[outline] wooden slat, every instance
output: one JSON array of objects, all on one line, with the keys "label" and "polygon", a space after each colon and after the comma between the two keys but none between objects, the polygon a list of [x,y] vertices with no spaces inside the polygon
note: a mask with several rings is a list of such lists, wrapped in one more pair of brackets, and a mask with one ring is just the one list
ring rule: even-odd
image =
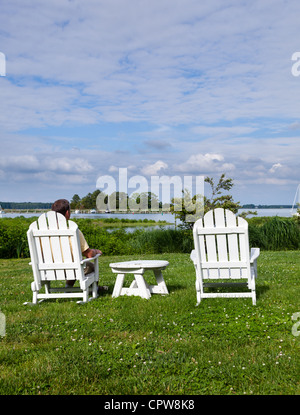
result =
[{"label": "wooden slat", "polygon": [[[62,254],[61,250],[60,241],[60,237],[58,236],[50,236],[50,241],[52,252],[54,264],[61,263],[63,262]],[[58,228],[57,215],[56,213],[52,214],[52,212],[49,212],[47,216],[49,229],[50,230],[56,231]],[[56,273],[56,277],[59,281],[65,279],[65,274],[63,270],[57,268]]]},{"label": "wooden slat", "polygon": [[[226,234],[221,234],[217,233],[216,237],[217,245],[218,259],[218,263],[223,261],[228,261],[228,256],[227,241]],[[225,222],[224,211],[216,208],[215,213],[215,225],[217,229],[221,228],[225,228]],[[229,273],[229,268],[219,267],[220,268],[225,268],[220,270],[219,274],[220,278],[228,278],[230,274]]]},{"label": "wooden slat", "polygon": [[[207,260],[209,262],[216,262],[217,260],[216,238],[214,234],[210,235],[205,236]],[[204,217],[204,227],[207,228],[214,228],[214,224],[213,211],[209,211]],[[209,270],[208,273],[208,277],[211,278],[218,277],[218,274],[214,271],[216,270]]]},{"label": "wooden slat", "polygon": [[247,268],[247,262],[245,261],[235,261],[237,262],[229,261],[208,261],[202,264],[203,269],[204,268],[226,268],[231,269],[238,268]]},{"label": "wooden slat", "polygon": [[208,228],[198,229],[198,234],[205,235],[220,235],[225,234],[223,235],[230,234],[242,234],[245,232],[244,229],[242,229],[238,227],[221,227],[223,228],[211,227],[213,228]]},{"label": "wooden slat", "polygon": [[[73,261],[72,263],[58,262],[59,263],[47,264],[39,264],[38,268],[41,270],[62,270],[67,269],[72,270],[78,268],[78,264],[75,264]],[[63,279],[65,279],[65,275],[62,275]],[[59,279],[61,279],[60,277]]]},{"label": "wooden slat", "polygon": [[203,293],[201,294],[201,298],[245,298],[250,298],[253,296],[251,292],[245,292],[241,293]]},{"label": "wooden slat", "polygon": [[[231,233],[227,235],[228,247],[228,260],[234,262],[239,261],[240,257],[239,253],[238,238],[238,232],[234,232],[236,233]],[[230,211],[225,211],[226,221],[228,227],[231,228],[235,227],[235,229],[242,233],[244,233],[244,229],[242,228],[238,228],[236,225],[236,218],[234,214]],[[231,274],[232,278],[239,277],[241,273],[241,271],[236,269],[237,270],[231,270]]]},{"label": "wooden slat", "polygon": [[[59,215],[57,215],[58,226],[61,233],[60,240],[60,244],[61,248],[62,256],[64,263],[74,263],[71,246],[71,237],[74,237],[74,234],[76,230],[76,228],[72,229],[68,229],[68,225],[66,220],[63,216]],[[70,269],[66,269],[65,271],[66,279],[68,280],[72,280],[76,279],[76,273],[74,270]],[[76,263],[76,268],[78,268],[78,263]],[[66,235],[65,237],[65,233],[69,233]],[[70,267],[65,267],[68,268]]]},{"label": "wooden slat", "polygon": [[[53,263],[53,259],[51,247],[50,240],[48,236],[44,237],[39,238],[41,245],[43,260],[43,262],[49,264]],[[38,219],[38,225],[39,229],[48,229],[48,225],[46,217],[46,214],[42,214]],[[55,280],[56,276],[54,271],[47,271],[47,272],[44,277],[45,280]]]},{"label": "wooden slat", "polygon": [[[76,263],[80,263],[80,262],[82,258],[81,248],[80,244],[79,235],[77,232],[74,232],[74,236],[71,237],[71,243],[72,249],[73,261]],[[77,279],[79,280],[85,276],[81,274],[83,272],[79,266],[78,269],[75,270],[76,278]],[[69,221],[69,229],[76,231],[78,228],[77,224],[75,222]]]},{"label": "wooden slat", "polygon": [[37,227],[37,223],[35,222],[31,224],[27,233],[28,242],[29,246],[31,261],[32,268],[34,277],[34,281],[37,289],[39,290],[41,287],[41,280],[40,276],[41,272],[38,269],[38,263],[42,261],[42,259],[40,242],[38,239],[38,248],[37,250],[36,244],[36,240],[33,236],[32,233],[32,229]]},{"label": "wooden slat", "polygon": [[240,256],[240,260],[248,262],[248,269],[243,271],[243,274],[246,278],[246,276],[250,277],[250,258],[248,232],[248,224],[246,220],[240,217],[238,217],[238,226],[240,227],[244,227],[244,235],[239,235],[239,240]]},{"label": "wooden slat", "polygon": [[52,229],[40,230],[36,229],[38,230],[33,230],[33,235],[37,237],[46,236],[70,236],[74,235],[74,231],[69,229]]}]

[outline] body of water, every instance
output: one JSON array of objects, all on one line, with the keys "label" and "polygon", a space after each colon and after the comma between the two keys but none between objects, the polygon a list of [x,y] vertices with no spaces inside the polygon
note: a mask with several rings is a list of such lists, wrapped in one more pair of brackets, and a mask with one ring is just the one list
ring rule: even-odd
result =
[{"label": "body of water", "polygon": [[275,209],[241,209],[240,208],[239,213],[250,211],[256,211],[257,213],[257,215],[249,215],[246,217],[250,218],[254,216],[260,217],[267,216],[272,217],[270,216],[288,217],[292,217],[291,209],[289,208],[279,208]]},{"label": "body of water", "polygon": [[[88,214],[76,214],[72,212],[71,214],[71,218],[92,218],[96,219],[107,218],[113,218],[141,220],[145,219],[159,221],[165,221],[172,224],[175,224],[175,217],[170,213],[149,213],[145,214],[135,213],[126,213]],[[283,208],[281,209],[251,209],[257,212],[256,216],[260,217],[265,216],[269,216],[292,217],[291,209]],[[12,218],[20,216],[28,217],[39,216],[41,213],[6,213],[1,217],[8,217]],[[239,213],[250,210],[250,209],[240,209]],[[249,219],[255,215],[248,215]],[[179,223],[177,218],[177,223]]]}]

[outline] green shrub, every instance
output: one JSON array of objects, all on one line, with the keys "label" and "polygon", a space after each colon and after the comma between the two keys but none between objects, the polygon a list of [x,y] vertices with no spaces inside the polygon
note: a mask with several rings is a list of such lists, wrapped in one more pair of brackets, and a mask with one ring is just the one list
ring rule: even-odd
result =
[{"label": "green shrub", "polygon": [[29,249],[27,241],[27,231],[31,222],[34,220],[25,220],[27,218],[19,217],[17,218],[1,218],[0,223],[0,258],[12,258],[29,257]]},{"label": "green shrub", "polygon": [[262,227],[251,224],[249,224],[248,227],[249,239],[249,243],[250,247],[257,247],[263,250],[266,250],[268,246],[267,244],[267,240],[266,235],[262,232]]},{"label": "green shrub", "polygon": [[262,236],[266,239],[267,249],[270,250],[291,250],[298,249],[300,245],[300,232],[299,227],[294,221],[290,219],[286,219],[275,216],[265,223],[261,228]]},{"label": "green shrub", "polygon": [[249,241],[251,247],[258,247],[264,250],[290,250],[299,249],[300,245],[300,228],[296,221],[291,218],[285,218],[274,216],[276,217],[266,217],[260,218],[256,217],[249,219],[247,219],[249,228]]},{"label": "green shrub", "polygon": [[131,242],[135,252],[140,253],[172,253],[176,252],[187,253],[193,249],[193,245],[192,232],[187,230],[169,229],[155,229],[153,230],[146,230],[138,231],[134,232]]},{"label": "green shrub", "polygon": [[[99,249],[106,255],[158,254],[163,253],[189,253],[193,248],[193,238],[191,230],[159,228],[161,229],[137,229],[133,232],[127,232],[126,227],[116,228],[112,231],[106,229],[102,227],[100,221],[96,221],[88,218],[76,218],[75,221],[84,235],[90,247]],[[296,221],[289,218],[272,217],[259,221],[248,220],[249,226],[249,238],[251,247],[258,247],[264,250],[297,250],[300,246],[300,228]],[[14,258],[29,257],[29,251],[26,233],[31,223],[37,219],[36,217],[28,218],[19,217],[15,218],[0,218],[0,258]],[[113,218],[114,224],[117,218]],[[105,220],[109,221],[110,217]],[[121,220],[118,219],[121,225]]]}]

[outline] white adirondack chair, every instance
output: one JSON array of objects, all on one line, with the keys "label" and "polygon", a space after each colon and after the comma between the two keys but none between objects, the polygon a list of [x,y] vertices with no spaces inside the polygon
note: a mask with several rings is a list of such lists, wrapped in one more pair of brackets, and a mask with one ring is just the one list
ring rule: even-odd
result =
[{"label": "white adirondack chair", "polygon": [[[38,300],[57,298],[83,298],[77,303],[85,303],[92,299],[97,298],[97,282],[99,278],[98,260],[99,254],[92,258],[82,259],[79,236],[78,227],[76,223],[70,220],[67,222],[65,217],[62,214],[50,211],[41,215],[36,221],[31,224],[27,233],[31,259],[30,265],[32,266],[34,280],[31,285],[33,293],[33,302],[23,304],[37,304]],[[78,280],[80,288],[50,287],[51,282],[58,281],[65,281],[68,280]],[[95,271],[84,276],[84,264],[88,261],[94,261]],[[45,288],[45,293],[39,293],[43,285]],[[92,291],[92,297],[89,298],[89,291]]]},{"label": "white adirondack chair", "polygon": [[[194,264],[196,273],[196,284],[197,306],[203,298],[232,297],[251,297],[254,306],[256,302],[255,279],[257,275],[257,266],[256,261],[260,253],[259,248],[252,248],[250,253],[249,249],[248,224],[246,220],[240,217],[236,218],[233,212],[221,208],[217,208],[206,213],[203,218],[196,221],[193,227],[193,235],[195,248],[191,253],[191,258]],[[250,291],[240,292],[204,292],[204,288],[209,287],[237,285],[247,285]],[[248,281],[243,283],[236,283],[239,278]],[[210,280],[210,282],[204,284],[204,280]],[[211,282],[216,279],[219,282]],[[230,282],[224,283],[229,280]]]}]

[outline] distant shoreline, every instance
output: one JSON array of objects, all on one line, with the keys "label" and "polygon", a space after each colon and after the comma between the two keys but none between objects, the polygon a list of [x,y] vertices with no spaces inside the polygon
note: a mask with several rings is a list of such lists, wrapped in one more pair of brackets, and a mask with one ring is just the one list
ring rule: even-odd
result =
[{"label": "distant shoreline", "polygon": [[[51,210],[51,206],[42,208],[37,206],[37,207],[32,206],[31,208],[20,208],[14,207],[12,208],[4,206],[9,202],[6,203],[0,202],[0,207],[1,205],[3,211],[7,213],[39,213]],[[242,206],[239,210],[244,209],[254,210],[267,209],[292,209],[293,205],[261,205],[247,204]],[[109,214],[124,214],[133,213],[146,214],[150,213],[153,214],[170,213],[162,210],[155,212],[153,212],[150,210],[145,211],[133,212],[129,210],[128,212],[117,211],[113,212],[112,210]],[[90,211],[90,209],[82,209],[79,214],[84,214],[95,213]],[[97,214],[104,214],[108,212],[102,211],[96,211],[96,215]],[[74,210],[71,211],[74,213]]]}]

